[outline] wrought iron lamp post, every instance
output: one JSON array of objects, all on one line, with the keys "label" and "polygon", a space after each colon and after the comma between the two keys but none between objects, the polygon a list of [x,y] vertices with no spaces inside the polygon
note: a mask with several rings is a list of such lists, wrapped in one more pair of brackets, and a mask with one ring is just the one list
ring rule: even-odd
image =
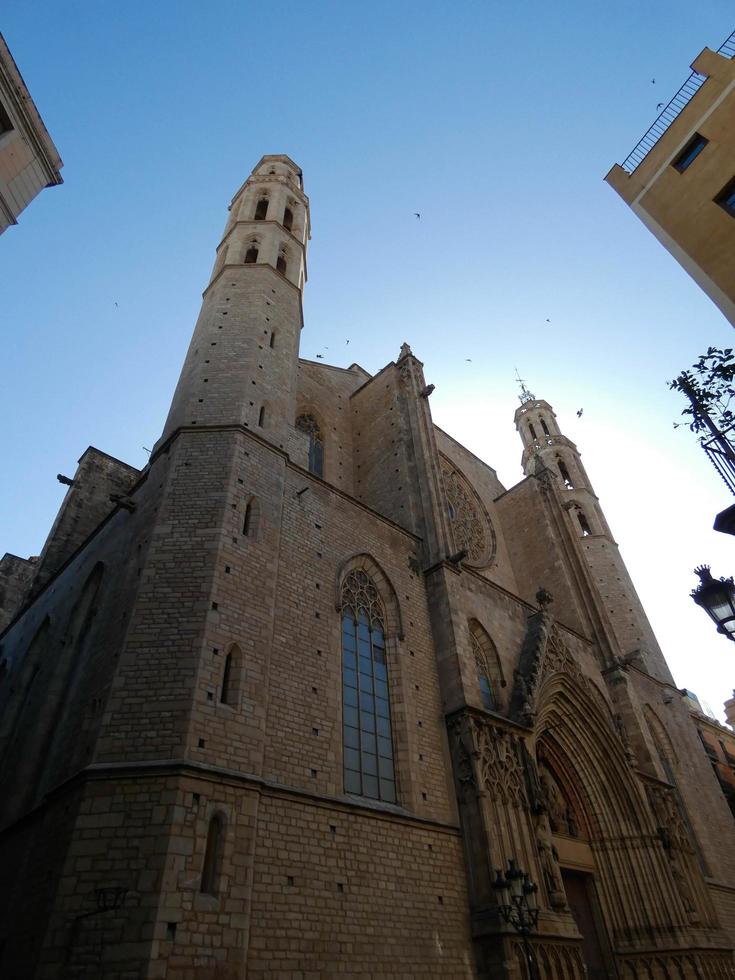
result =
[{"label": "wrought iron lamp post", "polygon": [[538,922],[539,910],[536,904],[536,894],[538,886],[532,882],[528,874],[518,867],[516,860],[513,858],[508,861],[508,868],[504,873],[496,869],[496,878],[493,884],[498,896],[498,911],[505,922],[510,924],[522,938],[524,954],[529,975],[532,980],[538,980],[538,972],[535,960],[532,956],[528,938],[535,930]]},{"label": "wrought iron lamp post", "polygon": [[700,584],[691,592],[691,596],[695,603],[704,609],[717,626],[719,632],[726,636],[731,640],[735,641],[735,583],[732,577],[725,579],[714,579],[711,574],[709,566],[703,565],[694,569],[700,580]]}]

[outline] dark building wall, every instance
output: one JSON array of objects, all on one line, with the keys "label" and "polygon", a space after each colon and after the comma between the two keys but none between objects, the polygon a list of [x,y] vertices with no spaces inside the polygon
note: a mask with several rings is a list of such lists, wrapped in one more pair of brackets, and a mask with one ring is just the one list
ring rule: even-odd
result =
[{"label": "dark building wall", "polygon": [[7,552],[0,560],[0,633],[4,630],[18,612],[26,599],[38,568],[38,558],[25,559]]},{"label": "dark building wall", "polygon": [[90,446],[80,458],[72,483],[67,492],[40,556],[38,572],[32,588],[37,593],[62,566],[116,506],[112,496],[125,497],[135,483],[140,474],[139,470]]}]

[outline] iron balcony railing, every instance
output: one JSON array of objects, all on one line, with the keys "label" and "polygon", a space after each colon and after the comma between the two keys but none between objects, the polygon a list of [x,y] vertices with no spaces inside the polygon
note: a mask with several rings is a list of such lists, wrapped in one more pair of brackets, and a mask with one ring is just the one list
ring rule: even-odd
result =
[{"label": "iron balcony railing", "polygon": [[[690,75],[626,158],[621,165],[627,173],[632,174],[656,144],[703,84],[707,77],[693,70]],[[717,50],[717,53],[729,59],[735,58],[735,30]]]}]

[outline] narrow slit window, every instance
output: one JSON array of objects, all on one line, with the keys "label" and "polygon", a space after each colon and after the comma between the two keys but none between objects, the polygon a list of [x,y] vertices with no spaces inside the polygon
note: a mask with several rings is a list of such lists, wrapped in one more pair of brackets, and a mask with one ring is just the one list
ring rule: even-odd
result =
[{"label": "narrow slit window", "polygon": [[588,536],[592,534],[591,529],[585,514],[581,509],[577,509],[577,516],[580,527],[582,531],[582,536]]},{"label": "narrow slit window", "polygon": [[276,268],[281,274],[286,275],[287,269],[287,262],[286,258],[284,254],[279,254],[277,259]]},{"label": "narrow slit window", "polygon": [[224,838],[224,820],[221,814],[217,813],[211,818],[208,830],[205,853],[201,876],[200,891],[211,896],[217,896],[219,889]]},{"label": "narrow slit window", "polygon": [[714,199],[715,203],[728,212],[731,216],[735,217],[735,178],[733,178]]},{"label": "narrow slit window", "polygon": [[261,406],[259,411],[258,422],[258,426],[263,428],[265,421],[265,406]]},{"label": "narrow slit window", "polygon": [[567,467],[563,461],[559,460],[558,463],[558,468],[566,489],[575,489]]},{"label": "narrow slit window", "polygon": [[253,507],[252,501],[248,501],[245,508],[242,532],[244,536],[250,536],[252,529]]},{"label": "narrow slit window", "polygon": [[0,135],[12,131],[14,127],[9,115],[2,102],[0,100]]},{"label": "narrow slit window", "polygon": [[258,200],[254,217],[255,220],[265,220],[267,216],[269,202],[267,197],[264,197]]},{"label": "narrow slit window", "polygon": [[291,231],[293,224],[293,213],[290,207],[286,207],[284,211],[283,221],[283,225],[285,229]]},{"label": "narrow slit window", "polygon": [[692,138],[671,164],[680,173],[685,171],[693,162],[707,144],[708,140],[697,133]]},{"label": "narrow slit window", "polygon": [[220,695],[220,702],[226,704],[230,704],[231,690],[230,685],[231,681],[232,663],[232,654],[228,653],[225,659]]},{"label": "narrow slit window", "polygon": [[269,345],[272,350],[275,346],[275,331],[272,331],[270,336]]},{"label": "narrow slit window", "polygon": [[247,250],[244,261],[247,264],[256,263],[258,258],[258,249],[257,245],[250,245]]}]

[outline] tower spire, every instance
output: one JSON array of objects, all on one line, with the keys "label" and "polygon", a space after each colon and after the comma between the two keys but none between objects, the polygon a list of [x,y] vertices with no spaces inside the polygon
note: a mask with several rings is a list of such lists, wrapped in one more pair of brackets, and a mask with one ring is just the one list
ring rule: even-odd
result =
[{"label": "tower spire", "polygon": [[671,684],[671,676],[606,519],[598,498],[584,467],[577,446],[561,432],[552,406],[546,400],[534,398],[521,381],[528,396],[516,410],[514,419],[524,447],[522,465],[526,476],[538,475],[542,468],[553,476],[557,491],[553,497],[564,513],[564,520],[573,538],[578,541],[579,555],[591,573],[589,580],[597,594],[596,601],[605,610],[620,652],[623,656],[641,652],[647,671],[660,680]]},{"label": "tower spire", "polygon": [[520,377],[517,367],[516,368],[516,380],[520,387],[520,392],[519,399],[522,405],[526,403],[526,402],[535,400],[535,395],[527,388],[525,380]]}]

